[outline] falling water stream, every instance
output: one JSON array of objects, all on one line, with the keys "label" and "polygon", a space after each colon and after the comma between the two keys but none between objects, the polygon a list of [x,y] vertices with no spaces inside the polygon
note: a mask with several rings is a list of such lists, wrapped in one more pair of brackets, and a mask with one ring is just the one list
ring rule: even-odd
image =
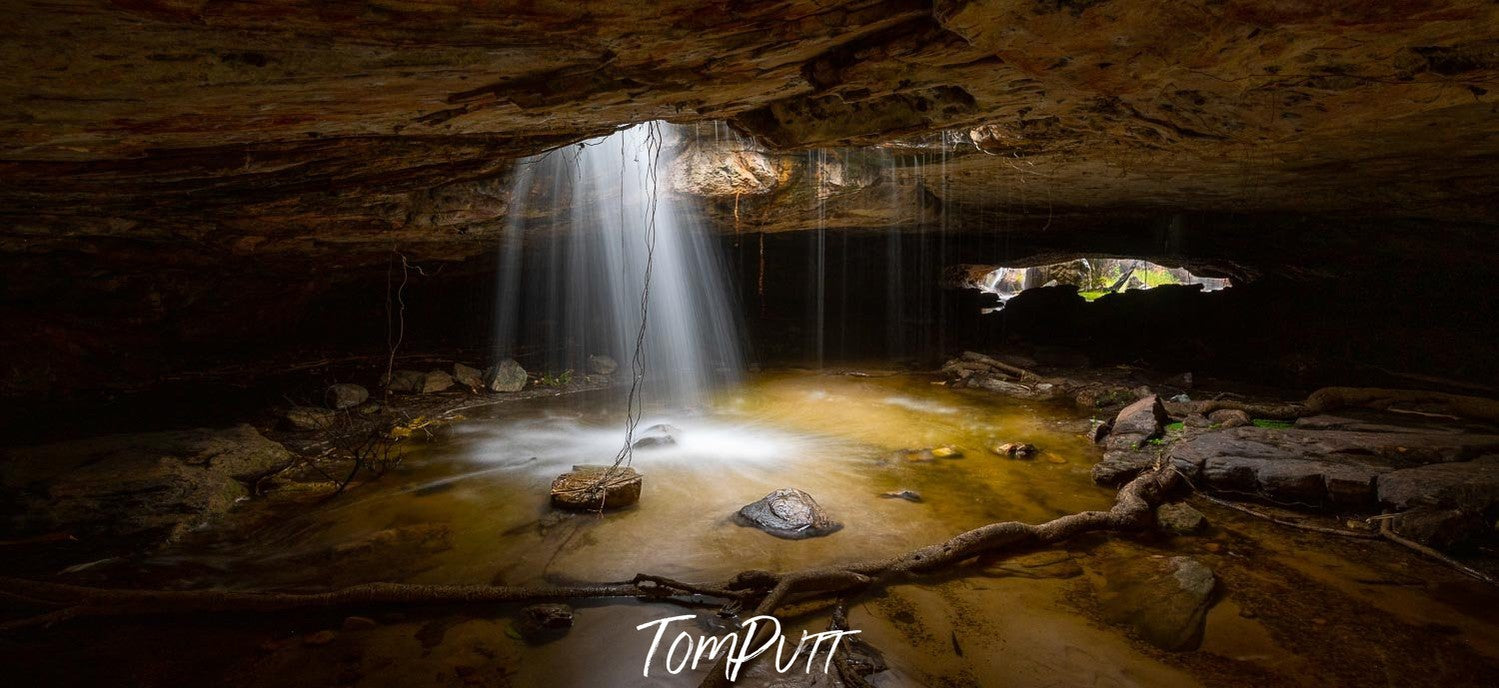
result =
[{"label": "falling water stream", "polygon": [[[743,366],[737,310],[732,307],[716,242],[705,233],[696,211],[685,197],[665,192],[664,163],[683,139],[681,129],[653,122],[622,129],[609,135],[519,161],[509,225],[502,244],[497,289],[496,357],[515,356],[522,341],[540,341],[549,373],[588,370],[588,356],[603,354],[615,359],[629,379],[639,337],[645,402],[682,407],[702,403],[712,387],[734,380]],[[527,219],[540,219],[542,227],[527,227]]]},{"label": "falling water stream", "polygon": [[[511,224],[501,244],[496,357],[517,356],[555,372],[587,369],[589,355],[606,354],[620,362],[624,383],[644,316],[645,426],[666,421],[680,428],[677,444],[636,451],[632,464],[645,476],[640,503],[605,515],[556,512],[547,505],[550,480],[574,464],[607,462],[620,445],[622,404],[617,389],[520,400],[475,409],[429,442],[412,445],[398,471],[326,503],[273,498],[248,503],[237,530],[213,533],[140,563],[141,575],[167,586],[310,590],[367,582],[524,585],[626,580],[640,572],[710,582],[746,569],[784,570],[896,554],[996,520],[1036,522],[1113,504],[1114,491],[1094,485],[1088,471],[1102,452],[1085,437],[1091,418],[1073,407],[1012,400],[940,386],[932,376],[870,367],[848,376],[835,369],[742,373],[738,328],[720,260],[689,204],[665,193],[657,151],[680,143],[674,129],[645,125],[526,160],[518,167]],[[1198,538],[1086,539],[1020,559],[973,562],[956,575],[898,583],[853,605],[849,620],[891,665],[877,686],[1134,686],[1265,685],[1290,676],[1323,677],[1376,662],[1417,666],[1432,654],[1424,624],[1438,624],[1479,652],[1499,656],[1499,628],[1421,589],[1401,585],[1418,574],[1340,540],[1214,511],[1215,532]],[[319,617],[207,631],[188,628],[172,643],[246,648],[234,685],[694,686],[707,670],[641,675],[650,636],[637,625],[698,610],[693,632],[721,634],[731,629],[709,609],[617,600],[577,603],[575,624],[562,639],[532,646],[516,636],[508,610],[476,609],[447,614],[388,614],[324,647],[294,639],[340,623]],[[1193,556],[1212,567],[1230,592],[1208,615],[1202,650],[1174,655],[1150,647],[1096,614],[1114,576],[1175,555]],[[729,520],[738,508],[784,486],[809,491],[845,528],[824,538],[786,541]],[[988,450],[997,442],[1035,443],[1042,451],[1033,461],[1004,459]],[[942,445],[960,448],[959,458],[911,463],[899,450]],[[790,628],[819,630],[828,624],[824,609],[787,620]],[[741,685],[805,686],[793,676],[775,683],[763,674]],[[932,288],[924,278],[918,286],[894,281],[886,298],[896,303],[902,288]],[[902,489],[920,492],[920,502],[881,496]],[[645,312],[639,307],[647,266],[653,271]],[[1443,662],[1460,670],[1471,655],[1447,653]],[[892,265],[903,265],[903,243],[891,240]],[[829,253],[820,232],[814,247],[820,260]],[[1419,576],[1451,575],[1435,565]],[[127,646],[136,634],[111,636]]]}]

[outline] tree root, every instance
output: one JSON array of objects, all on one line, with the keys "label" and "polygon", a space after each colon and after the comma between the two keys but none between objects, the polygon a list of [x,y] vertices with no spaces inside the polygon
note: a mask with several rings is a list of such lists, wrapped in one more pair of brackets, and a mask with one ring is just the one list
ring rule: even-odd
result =
[{"label": "tree root", "polygon": [[1441,405],[1456,415],[1472,419],[1499,422],[1499,400],[1430,391],[1343,387],[1326,387],[1313,392],[1305,402],[1306,409],[1314,413],[1323,413],[1346,407],[1359,407],[1383,410],[1396,403],[1431,404]]},{"label": "tree root", "polygon": [[1258,403],[1223,399],[1182,402],[1163,401],[1164,406],[1170,416],[1179,418],[1195,414],[1206,415],[1219,410],[1237,410],[1247,412],[1251,417],[1278,420],[1294,420],[1307,414],[1305,405],[1296,403],[1276,403],[1272,402]]},{"label": "tree root", "polygon": [[1326,527],[1303,523],[1279,518],[1275,516],[1201,492],[1196,492],[1197,496],[1214,504],[1283,526],[1307,531],[1360,539],[1381,539],[1378,534],[1358,531]]},{"label": "tree root", "polygon": [[[1099,531],[1121,532],[1142,530],[1154,523],[1154,511],[1180,483],[1180,476],[1169,467],[1146,471],[1120,489],[1111,510],[1074,513],[1035,525],[1010,521],[989,524],[957,535],[948,540],[889,557],[782,573],[747,569],[723,582],[694,584],[642,573],[628,582],[550,586],[426,585],[383,583],[360,585],[322,593],[241,592],[212,590],[166,591],[96,588],[0,577],[0,594],[31,601],[52,610],[0,624],[0,632],[50,625],[80,618],[177,615],[208,613],[265,613],[397,605],[443,606],[452,605],[518,604],[569,599],[629,598],[661,601],[677,598],[706,598],[723,601],[728,609],[753,606],[753,615],[768,615],[793,602],[824,598],[845,598],[909,576],[931,573],[982,554],[1017,553],[1054,545],[1079,535]],[[725,679],[722,661],[706,677],[703,686],[723,685]]]}]

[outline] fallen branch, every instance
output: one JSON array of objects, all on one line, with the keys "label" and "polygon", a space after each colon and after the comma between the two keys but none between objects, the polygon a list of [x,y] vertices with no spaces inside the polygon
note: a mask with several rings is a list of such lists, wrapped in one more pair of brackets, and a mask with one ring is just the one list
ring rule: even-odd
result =
[{"label": "fallen branch", "polygon": [[1489,584],[1499,586],[1499,580],[1464,564],[1434,549],[1403,537],[1395,533],[1388,518],[1380,518],[1379,535],[1392,542],[1445,564],[1469,576]]},{"label": "fallen branch", "polygon": [[1204,492],[1196,492],[1197,496],[1214,504],[1283,526],[1309,531],[1346,537],[1364,539],[1381,539],[1378,534],[1349,530],[1325,527],[1284,519],[1238,504],[1213,496]]}]

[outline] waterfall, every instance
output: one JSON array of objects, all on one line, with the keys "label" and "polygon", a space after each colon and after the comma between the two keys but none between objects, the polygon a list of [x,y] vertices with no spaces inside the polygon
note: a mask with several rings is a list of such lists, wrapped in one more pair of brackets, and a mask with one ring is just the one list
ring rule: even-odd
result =
[{"label": "waterfall", "polygon": [[[717,239],[705,231],[692,200],[671,193],[665,177],[671,152],[683,140],[676,126],[650,122],[518,161],[506,234],[500,245],[495,357],[514,357],[553,375],[587,372],[589,355],[606,354],[619,363],[619,380],[628,382],[643,315],[646,319],[641,358],[645,375],[641,394],[647,404],[681,406],[702,403],[713,386],[735,378],[742,366],[738,315],[729,296]],[[649,296],[644,314],[641,301],[649,265]]]}]

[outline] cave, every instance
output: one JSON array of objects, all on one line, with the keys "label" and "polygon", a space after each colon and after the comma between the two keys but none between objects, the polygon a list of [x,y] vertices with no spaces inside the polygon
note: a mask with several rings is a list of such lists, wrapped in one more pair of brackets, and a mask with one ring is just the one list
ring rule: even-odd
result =
[{"label": "cave", "polygon": [[1499,244],[1499,4],[1482,0],[1334,4],[1277,0],[822,0],[533,3],[381,0],[312,2],[16,2],[4,45],[0,229],[0,398],[0,656],[13,680],[36,686],[821,686],[1491,686],[1499,671]]}]

